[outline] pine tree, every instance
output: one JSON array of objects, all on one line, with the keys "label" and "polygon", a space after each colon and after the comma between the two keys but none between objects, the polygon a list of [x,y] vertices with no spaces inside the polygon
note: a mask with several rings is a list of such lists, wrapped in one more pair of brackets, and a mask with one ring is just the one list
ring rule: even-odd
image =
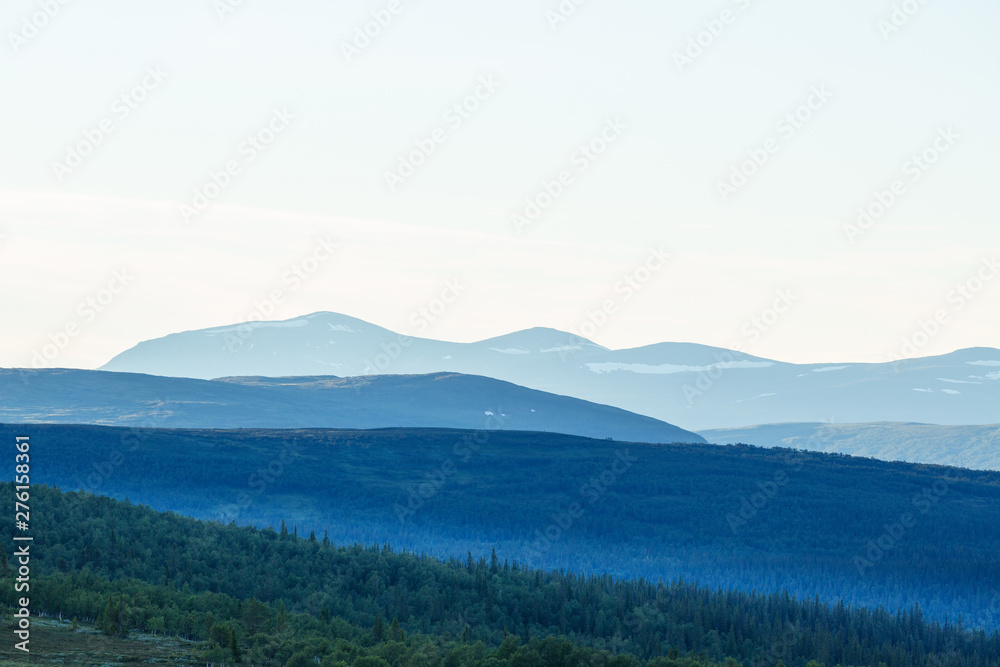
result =
[{"label": "pine tree", "polygon": [[373,628],[373,633],[376,641],[382,641],[384,637],[385,633],[384,623],[381,614],[377,614],[374,621]]}]

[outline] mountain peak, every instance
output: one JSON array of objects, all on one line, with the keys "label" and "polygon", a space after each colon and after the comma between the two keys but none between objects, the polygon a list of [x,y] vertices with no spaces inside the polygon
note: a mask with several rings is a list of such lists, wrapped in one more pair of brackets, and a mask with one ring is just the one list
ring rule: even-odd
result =
[{"label": "mountain peak", "polygon": [[477,346],[493,347],[512,346],[524,348],[529,352],[542,352],[574,349],[578,350],[589,349],[596,351],[609,351],[608,349],[580,336],[553,328],[543,327],[533,327],[486,339],[473,344]]}]

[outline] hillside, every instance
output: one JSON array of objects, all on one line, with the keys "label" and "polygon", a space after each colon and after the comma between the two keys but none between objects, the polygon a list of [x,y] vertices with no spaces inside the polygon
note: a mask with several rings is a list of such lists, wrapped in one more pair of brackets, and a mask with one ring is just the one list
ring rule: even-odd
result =
[{"label": "hillside", "polygon": [[362,431],[300,430],[157,430],[78,426],[0,426],[0,438],[31,434],[36,480],[68,490],[83,489],[193,516],[262,526],[295,525],[301,534],[327,531],[335,543],[390,543],[399,548],[447,557],[496,548],[498,555],[530,566],[670,580],[680,577],[717,587],[762,591],[788,590],[801,597],[904,610],[916,603],[937,620],[961,614],[969,625],[1000,628],[1000,474],[786,450],[698,445],[643,445],[539,433],[413,429]]},{"label": "hillside", "polygon": [[768,447],[786,447],[811,451],[831,452],[896,461],[937,464],[984,470],[1000,470],[1000,425],[966,426],[947,426],[928,424],[906,423],[834,424],[807,423],[757,425],[743,428],[708,430],[700,433],[707,441],[719,444],[748,443]]},{"label": "hillside", "polygon": [[655,419],[603,405],[529,389],[489,378],[446,373],[418,376],[233,378],[211,381],[134,374],[75,370],[0,370],[0,422],[33,423],[69,423],[129,426],[208,428],[341,428],[430,427],[547,431],[599,438],[667,443],[674,442],[704,443],[700,436]]},{"label": "hillside", "polygon": [[[33,609],[94,624],[73,632],[65,625],[57,635],[53,622],[36,623],[33,655],[47,664],[93,664],[123,661],[178,664],[194,663],[190,641],[167,640],[172,635],[200,642],[196,655],[202,663],[282,666],[367,667],[463,665],[489,667],[725,667],[787,664],[791,666],[876,665],[919,667],[959,664],[965,667],[992,667],[1000,664],[1000,636],[926,622],[920,612],[895,614],[794,600],[784,593],[769,596],[703,589],[688,583],[659,584],[532,570],[492,555],[440,561],[395,551],[388,545],[339,547],[320,536],[251,529],[198,521],[85,494],[67,494],[38,485],[32,491],[36,535],[45,535],[45,547],[32,558]],[[13,502],[13,484],[0,486],[0,501]],[[4,586],[0,602],[13,603],[14,591]],[[10,523],[0,526],[3,541],[12,538]],[[6,641],[0,652],[8,665],[12,651]],[[75,662],[82,648],[91,661]]]},{"label": "hillside", "polygon": [[407,337],[346,315],[322,312],[281,322],[260,322],[179,333],[141,343],[109,360],[103,370],[201,378],[248,376],[415,374],[454,372],[492,377],[536,389],[618,407],[692,430],[739,427],[749,424],[828,421],[858,423],[885,421],[949,424],[988,424],[996,422],[996,407],[1000,402],[1000,349],[972,348],[932,357],[873,363],[792,364],[692,343],[661,343],[628,350],[610,350],[573,334],[545,328],[531,329],[472,343],[455,343]]}]

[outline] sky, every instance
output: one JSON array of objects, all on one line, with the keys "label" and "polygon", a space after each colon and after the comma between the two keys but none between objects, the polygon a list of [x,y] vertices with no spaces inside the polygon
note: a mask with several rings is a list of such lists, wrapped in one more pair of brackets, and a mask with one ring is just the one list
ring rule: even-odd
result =
[{"label": "sky", "polygon": [[457,296],[420,334],[445,340],[473,341],[533,326],[558,327],[616,349],[667,341],[699,342],[792,362],[884,361],[977,346],[1000,347],[1000,240],[994,197],[1000,151],[1000,43],[994,38],[1000,7],[989,0],[794,2],[790,0],[665,3],[652,0],[474,3],[451,0],[179,0],[157,4],[107,0],[11,0],[0,11],[0,135],[0,366],[97,367],[138,342],[166,334],[257,319],[286,319],[325,309],[412,334],[413,315],[451,289]]}]

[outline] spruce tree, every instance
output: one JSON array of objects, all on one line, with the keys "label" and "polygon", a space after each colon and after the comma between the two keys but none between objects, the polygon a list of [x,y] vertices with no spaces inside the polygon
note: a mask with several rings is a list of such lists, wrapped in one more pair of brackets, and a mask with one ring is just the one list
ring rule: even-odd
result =
[{"label": "spruce tree", "polygon": [[277,621],[278,629],[279,631],[283,631],[285,629],[287,617],[286,609],[283,600],[280,603]]},{"label": "spruce tree", "polygon": [[239,663],[242,659],[242,652],[238,642],[237,633],[234,626],[231,630],[229,641],[229,647],[234,663]]}]

